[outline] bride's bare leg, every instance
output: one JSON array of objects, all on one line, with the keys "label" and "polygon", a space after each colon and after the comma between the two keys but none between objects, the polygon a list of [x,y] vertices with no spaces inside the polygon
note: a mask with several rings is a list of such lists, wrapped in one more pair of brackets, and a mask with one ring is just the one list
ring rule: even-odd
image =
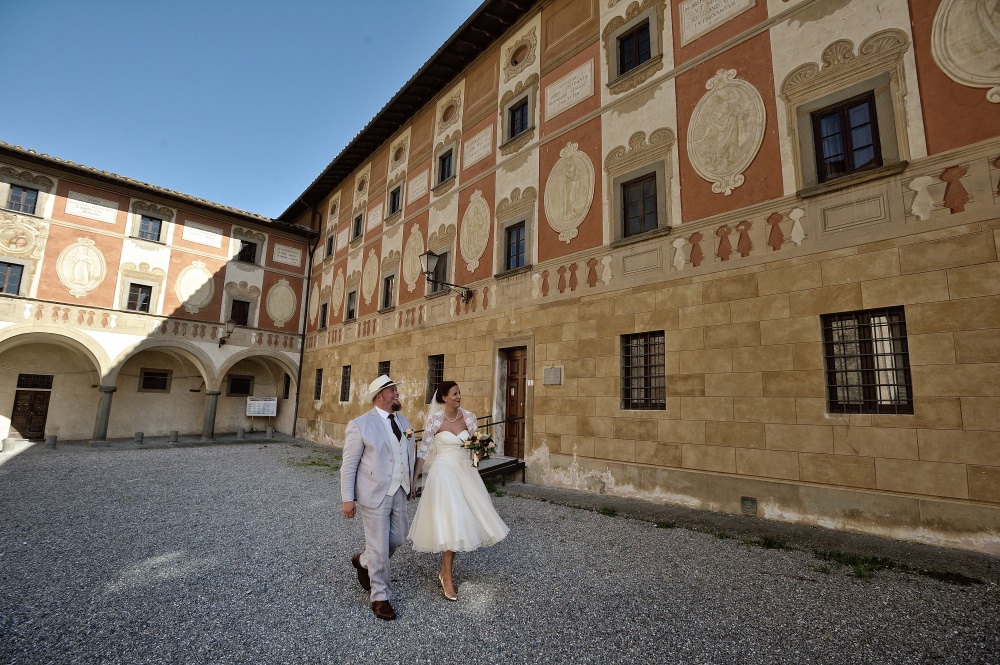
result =
[{"label": "bride's bare leg", "polygon": [[454,558],[454,551],[444,551],[442,559],[441,571],[440,572],[445,589],[450,595],[455,595],[455,590],[452,575],[452,570]]}]

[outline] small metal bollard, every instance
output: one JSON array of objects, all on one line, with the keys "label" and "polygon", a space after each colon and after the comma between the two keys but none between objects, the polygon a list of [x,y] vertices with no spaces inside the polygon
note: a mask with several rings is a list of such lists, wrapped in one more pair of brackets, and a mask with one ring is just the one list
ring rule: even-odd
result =
[{"label": "small metal bollard", "polygon": [[134,436],[134,442],[141,445],[143,442],[144,437],[144,433],[142,432],[136,432]]},{"label": "small metal bollard", "polygon": [[241,427],[237,429],[237,434],[236,436],[237,440],[244,440],[245,436],[245,429]]},{"label": "small metal bollard", "polygon": [[50,449],[56,449],[57,435],[47,435],[46,438],[46,447]]},{"label": "small metal bollard", "polygon": [[268,426],[266,430],[266,438],[269,439],[273,438],[274,434],[274,428],[270,426]]},{"label": "small metal bollard", "polygon": [[169,433],[169,442],[174,443],[178,442],[178,431],[176,430],[171,430]]}]

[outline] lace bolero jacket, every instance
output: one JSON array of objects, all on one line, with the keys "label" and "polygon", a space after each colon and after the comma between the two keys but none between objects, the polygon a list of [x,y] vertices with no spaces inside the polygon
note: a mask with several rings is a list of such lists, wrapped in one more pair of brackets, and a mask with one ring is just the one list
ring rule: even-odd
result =
[{"label": "lace bolero jacket", "polygon": [[[426,459],[430,454],[434,438],[441,427],[444,419],[444,411],[442,410],[429,416],[426,421],[420,447],[417,454],[419,458]],[[470,435],[476,431],[477,427],[477,418],[475,414],[465,409],[460,409],[463,416],[466,427]]]}]

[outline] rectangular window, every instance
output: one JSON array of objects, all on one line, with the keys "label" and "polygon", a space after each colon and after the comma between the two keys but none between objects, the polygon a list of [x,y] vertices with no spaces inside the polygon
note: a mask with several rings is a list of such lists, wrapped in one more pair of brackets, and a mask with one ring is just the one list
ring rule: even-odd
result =
[{"label": "rectangular window", "polygon": [[256,264],[257,252],[257,244],[253,242],[244,240],[240,240],[240,249],[235,258],[237,261]]},{"label": "rectangular window", "polygon": [[505,270],[511,270],[525,266],[525,222],[520,222],[510,226],[505,231],[505,244],[506,250],[505,255],[504,266]]},{"label": "rectangular window", "polygon": [[38,190],[31,189],[11,184],[7,206],[8,210],[35,215],[38,196]]},{"label": "rectangular window", "polygon": [[621,336],[621,402],[623,410],[666,410],[665,389],[665,345],[664,330]]},{"label": "rectangular window", "polygon": [[328,258],[333,256],[334,252],[334,248],[335,236],[331,235],[327,238],[326,245],[326,257]]},{"label": "rectangular window", "polygon": [[240,326],[249,326],[250,302],[245,300],[233,299],[231,302],[230,314],[229,318],[235,321]]},{"label": "rectangular window", "polygon": [[318,329],[322,330],[326,328],[328,323],[328,304],[324,303],[320,305],[319,318],[319,322]]},{"label": "rectangular window", "polygon": [[171,381],[172,377],[172,371],[168,370],[154,369],[148,369],[142,368],[140,372],[138,392],[155,392],[166,393],[170,392]]},{"label": "rectangular window", "polygon": [[354,219],[352,224],[351,239],[353,240],[361,237],[363,232],[363,226],[364,218],[363,214],[358,214]]},{"label": "rectangular window", "polygon": [[357,315],[357,291],[350,291],[347,296],[347,300],[345,310],[345,322],[354,320]]},{"label": "rectangular window", "polygon": [[622,185],[622,205],[623,237],[628,237],[657,229],[657,202],[656,173],[651,173],[647,175]]},{"label": "rectangular window", "polygon": [[430,285],[430,292],[434,293],[447,290],[449,288],[442,283],[449,281],[448,257],[449,258],[448,252],[444,252],[438,255],[438,260],[433,273],[432,283]]},{"label": "rectangular window", "polygon": [[288,399],[290,396],[291,378],[289,374],[285,373],[283,382],[282,399]]},{"label": "rectangular window", "polygon": [[453,150],[449,150],[438,156],[438,184],[442,183],[453,177]]},{"label": "rectangular window", "polygon": [[139,228],[136,237],[147,240],[158,242],[160,241],[161,234],[162,220],[144,215],[140,219]]},{"label": "rectangular window", "polygon": [[323,369],[318,367],[315,371],[314,396],[314,400],[320,400],[322,397]]},{"label": "rectangular window", "polygon": [[822,324],[829,411],[839,413],[913,414],[913,400],[904,312],[902,306],[882,309],[823,315],[821,319]]},{"label": "rectangular window", "polygon": [[152,287],[147,285],[137,284],[129,284],[129,293],[127,303],[127,309],[132,311],[149,312],[152,292]]},{"label": "rectangular window", "polygon": [[348,402],[350,398],[351,368],[350,364],[342,367],[341,388],[339,402]]},{"label": "rectangular window", "polygon": [[426,391],[426,403],[430,403],[437,388],[444,379],[444,354],[428,356],[427,382]]},{"label": "rectangular window", "polygon": [[378,362],[377,376],[390,375],[390,370],[391,364],[389,360],[384,360]]},{"label": "rectangular window", "polygon": [[395,275],[388,275],[383,280],[381,303],[381,308],[386,309],[394,306],[395,279]]},{"label": "rectangular window", "polygon": [[388,215],[391,216],[401,211],[402,203],[402,186],[400,185],[390,191],[388,203]]},{"label": "rectangular window", "polygon": [[830,107],[812,113],[818,181],[823,182],[861,171],[876,168],[883,164],[879,139],[874,93],[870,92]]},{"label": "rectangular window", "polygon": [[228,385],[227,396],[253,396],[254,377],[246,375],[228,375]]},{"label": "rectangular window", "polygon": [[24,267],[20,264],[5,262],[0,262],[0,293],[16,295],[20,294],[20,286]]},{"label": "rectangular window", "polygon": [[618,50],[619,76],[623,75],[651,59],[651,50],[649,22],[645,21],[632,30],[619,37],[618,44]]},{"label": "rectangular window", "polygon": [[528,130],[530,125],[529,120],[529,104],[527,99],[525,99],[508,108],[509,130],[508,139],[511,139]]},{"label": "rectangular window", "polygon": [[28,389],[51,390],[53,386],[54,375],[20,374],[19,373],[17,383],[17,389]]}]

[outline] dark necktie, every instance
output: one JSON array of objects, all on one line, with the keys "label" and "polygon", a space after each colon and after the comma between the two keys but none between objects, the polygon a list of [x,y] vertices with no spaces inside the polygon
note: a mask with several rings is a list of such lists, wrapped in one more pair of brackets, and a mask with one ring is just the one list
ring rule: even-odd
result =
[{"label": "dark necktie", "polygon": [[393,433],[398,440],[402,440],[402,433],[396,421],[394,414],[389,414],[388,418],[390,422]]}]

